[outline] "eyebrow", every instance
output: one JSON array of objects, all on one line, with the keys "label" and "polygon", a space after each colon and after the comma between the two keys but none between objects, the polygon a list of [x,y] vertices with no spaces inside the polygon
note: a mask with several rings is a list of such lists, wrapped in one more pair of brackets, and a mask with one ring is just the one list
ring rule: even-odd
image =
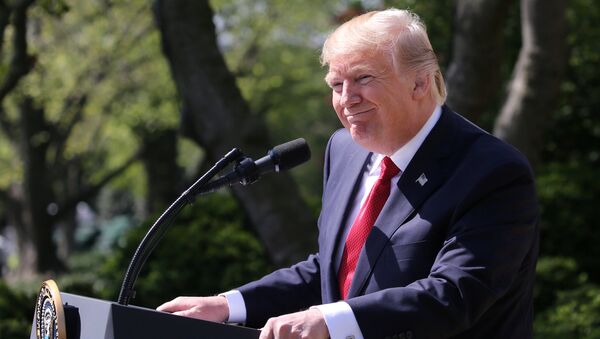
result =
[{"label": "eyebrow", "polygon": [[334,80],[336,76],[337,75],[335,75],[330,72],[328,72],[324,78],[324,81],[328,84],[329,84],[334,81]]},{"label": "eyebrow", "polygon": [[339,77],[341,73],[352,76],[359,74],[364,73],[374,74],[379,73],[374,67],[368,66],[364,64],[360,64],[347,67],[343,67],[342,71],[340,72],[329,70],[324,79],[328,84],[332,81],[337,77]]}]

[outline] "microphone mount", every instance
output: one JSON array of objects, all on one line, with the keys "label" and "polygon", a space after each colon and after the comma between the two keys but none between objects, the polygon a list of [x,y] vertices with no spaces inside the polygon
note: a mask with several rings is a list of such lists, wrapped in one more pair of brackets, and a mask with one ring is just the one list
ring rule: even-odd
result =
[{"label": "microphone mount", "polygon": [[[138,246],[131,260],[122,284],[118,299],[118,303],[122,305],[128,305],[135,296],[134,286],[142,267],[151,253],[156,247],[176,217],[186,204],[192,204],[197,195],[211,192],[221,187],[238,183],[248,185],[257,181],[261,175],[273,171],[278,172],[289,169],[306,161],[310,158],[310,151],[304,139],[299,138],[277,146],[270,150],[267,156],[255,161],[245,156],[239,149],[235,148],[229,152],[175,200],[155,222],[146,234]],[[213,177],[234,161],[236,162],[233,171],[215,180],[211,181]]]},{"label": "microphone mount", "polygon": [[260,175],[257,164],[251,158],[247,157],[241,157],[237,162],[236,167],[235,165],[234,171],[240,179],[239,181],[243,186],[251,184],[255,182],[259,179]]},{"label": "microphone mount", "polygon": [[231,186],[235,184],[249,185],[257,181],[263,175],[270,172],[280,172],[292,168],[305,162],[311,158],[310,150],[305,140],[301,138],[299,138],[274,147],[268,151],[267,155],[255,161],[247,157],[243,156],[239,157],[233,171],[223,176],[204,185],[196,194],[205,194],[210,193],[224,186]]},{"label": "microphone mount", "polygon": [[228,165],[237,159],[243,157],[242,153],[239,149],[235,148],[229,152],[201,177],[176,199],[156,221],[146,234],[138,246],[130,262],[123,281],[117,302],[122,305],[128,305],[135,296],[134,286],[142,267],[151,253],[156,247],[174,220],[186,203],[193,204],[195,197],[205,184]]}]

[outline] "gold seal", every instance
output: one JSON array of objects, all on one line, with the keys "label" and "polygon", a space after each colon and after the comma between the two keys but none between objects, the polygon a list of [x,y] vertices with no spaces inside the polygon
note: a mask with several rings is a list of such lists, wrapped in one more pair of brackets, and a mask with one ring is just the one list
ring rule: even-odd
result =
[{"label": "gold seal", "polygon": [[66,334],[66,329],[64,311],[62,302],[59,290],[56,284],[53,280],[46,280],[42,285],[37,300],[35,310],[36,332],[36,339],[67,339]]}]

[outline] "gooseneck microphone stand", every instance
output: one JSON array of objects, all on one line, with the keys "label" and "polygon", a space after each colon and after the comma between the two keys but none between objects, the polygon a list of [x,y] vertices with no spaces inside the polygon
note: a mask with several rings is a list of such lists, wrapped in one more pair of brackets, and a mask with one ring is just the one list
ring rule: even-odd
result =
[{"label": "gooseneck microphone stand", "polygon": [[[244,185],[252,184],[263,174],[274,171],[278,172],[289,169],[306,161],[310,158],[310,150],[304,138],[299,138],[274,147],[269,151],[268,155],[256,161],[244,156],[240,150],[234,148],[221,159],[176,200],[168,208],[157,220],[148,231],[137,248],[126,272],[118,298],[118,304],[127,305],[136,296],[133,288],[142,267],[151,253],[160,241],[175,218],[187,203],[192,204],[197,195],[212,192],[223,186],[230,186],[237,183]],[[237,161],[232,172],[212,181],[211,179],[233,161]]]},{"label": "gooseneck microphone stand", "polygon": [[221,159],[210,169],[175,200],[155,222],[146,234],[141,242],[138,246],[131,260],[122,284],[118,299],[118,303],[122,305],[128,305],[131,300],[135,297],[134,285],[140,272],[142,267],[151,253],[155,248],[163,237],[175,218],[186,204],[192,204],[198,194],[202,193],[205,185],[218,173],[231,163],[243,157],[242,152],[235,147]]}]

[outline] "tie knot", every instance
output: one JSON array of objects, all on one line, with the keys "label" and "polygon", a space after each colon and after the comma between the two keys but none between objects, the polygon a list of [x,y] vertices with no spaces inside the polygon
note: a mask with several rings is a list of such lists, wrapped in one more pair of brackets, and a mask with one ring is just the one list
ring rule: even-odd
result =
[{"label": "tie knot", "polygon": [[388,156],[385,156],[381,164],[381,171],[380,178],[383,180],[389,180],[400,172],[400,170]]}]

